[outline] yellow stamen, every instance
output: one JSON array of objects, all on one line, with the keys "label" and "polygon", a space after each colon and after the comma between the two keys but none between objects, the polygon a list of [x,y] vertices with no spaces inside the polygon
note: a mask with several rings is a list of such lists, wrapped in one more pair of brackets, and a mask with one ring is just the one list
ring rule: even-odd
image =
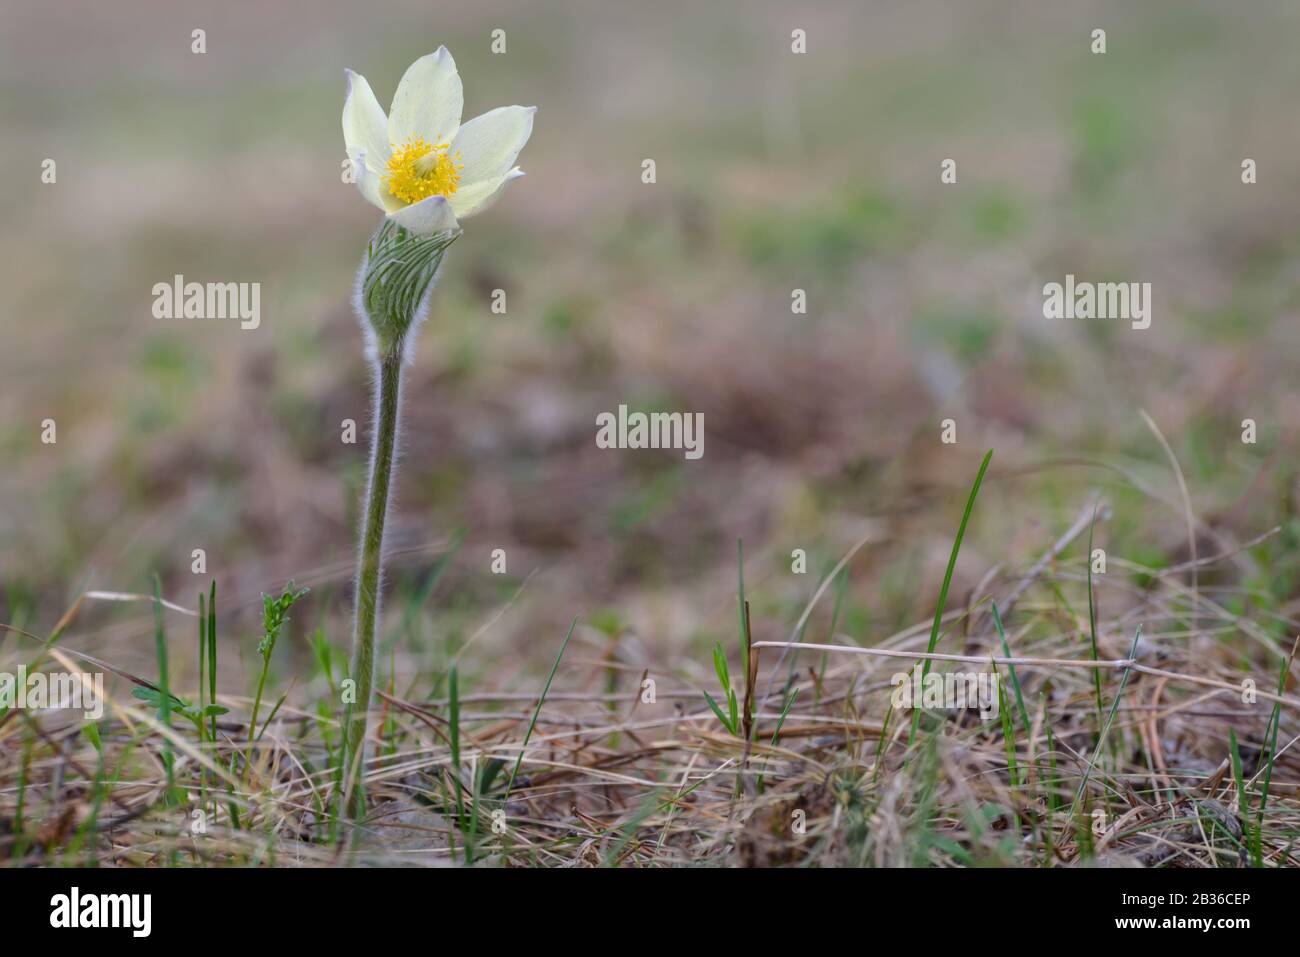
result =
[{"label": "yellow stamen", "polygon": [[435,195],[449,196],[457,190],[463,167],[458,153],[454,156],[448,152],[448,144],[431,144],[417,136],[392,154],[387,163],[387,175],[383,182],[390,194],[408,205]]}]

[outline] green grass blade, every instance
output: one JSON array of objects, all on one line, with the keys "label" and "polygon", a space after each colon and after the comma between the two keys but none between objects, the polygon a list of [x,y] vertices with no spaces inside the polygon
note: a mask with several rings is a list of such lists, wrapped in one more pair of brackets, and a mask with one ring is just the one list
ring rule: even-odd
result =
[{"label": "green grass blade", "polygon": [[738,539],[738,610],[740,642],[741,640],[743,674],[749,675],[750,636],[746,608],[747,604],[744,581],[744,569],[743,540]]},{"label": "green grass blade", "polygon": [[[197,709],[199,714],[203,713],[205,701],[206,644],[206,622],[205,597],[201,591],[198,597],[199,610],[198,621],[198,635],[199,639],[198,654],[198,662],[199,676],[197,696]],[[198,727],[200,742],[202,742],[205,736],[204,721],[199,721]]]},{"label": "green grass blade", "polygon": [[798,694],[798,688],[794,688],[791,692],[788,697],[780,715],[771,740],[772,747],[778,743],[781,730],[792,707]]},{"label": "green grass blade", "polygon": [[[1268,729],[1266,733],[1268,758],[1265,768],[1261,791],[1261,798],[1256,827],[1256,843],[1255,856],[1259,866],[1262,866],[1262,839],[1265,811],[1268,799],[1272,774],[1277,753],[1277,743],[1280,721],[1280,712],[1281,700],[1274,702]],[[1280,671],[1277,695],[1281,698],[1285,692],[1291,661],[1296,652],[1296,646],[1300,644],[1300,638],[1297,638],[1290,655],[1284,658]]]},{"label": "green grass blade", "polygon": [[[160,578],[155,573],[154,580],[154,604],[156,656],[159,671],[160,705],[160,718],[163,725],[170,728],[171,702],[172,698],[169,688],[169,673],[161,594]],[[170,740],[163,735],[163,759],[166,772],[168,801],[172,800],[175,783],[173,755]]]},{"label": "green grass blade", "polygon": [[449,676],[449,710],[452,774],[458,822],[464,827],[464,811],[461,784],[460,719],[460,710],[458,668],[453,664]]},{"label": "green grass blade", "polygon": [[[1031,735],[1031,725],[1028,713],[1023,699],[1022,690],[1014,665],[1009,664],[1008,667],[1022,723],[1026,736]],[[992,614],[996,630],[1000,637],[1005,657],[1009,658],[1013,657],[996,602],[995,600],[991,605]]]},{"label": "green grass blade", "polygon": [[[1099,660],[1096,620],[1096,611],[1093,586],[1092,567],[1093,537],[1099,501],[1094,507],[1092,521],[1090,525],[1086,559],[1090,637],[1090,651],[1093,661]],[[1093,679],[1097,714],[1099,726],[1104,708],[1102,698],[1102,681],[1100,669],[1093,668]]]},{"label": "green grass blade", "polygon": [[[1248,822],[1248,815],[1249,809],[1242,770],[1242,764],[1238,742],[1233,727],[1228,727],[1230,749],[1231,765],[1238,798],[1238,817],[1244,822]],[[1255,847],[1251,826],[1247,823],[1246,832],[1243,836],[1247,847],[1251,853],[1256,867],[1261,866],[1261,861],[1255,853]]]},{"label": "green grass blade", "polygon": [[[214,578],[211,583],[207,608],[208,619],[207,630],[208,646],[207,651],[208,657],[209,704],[216,704],[217,682],[217,660],[216,601],[216,582]],[[215,741],[217,729],[216,724],[218,718],[214,714],[211,718],[210,739]]]},{"label": "green grass blade", "polygon": [[576,628],[579,619],[575,617],[572,621],[564,640],[551,669],[531,720],[505,790],[505,799],[511,792],[528,743],[535,727],[542,707],[565,650]]},{"label": "green grass blade", "polygon": [[[1099,759],[1131,672],[1131,668],[1125,667],[1122,673],[1120,684],[1100,734],[1092,756],[1082,777],[1072,805],[1070,817],[1073,819],[1094,767]],[[1128,657],[1131,661],[1135,656],[1142,629],[1140,623],[1135,630],[1135,634]]]},{"label": "green grass blade", "polygon": [[[939,638],[940,627],[948,593],[956,562],[973,507],[985,474],[994,451],[990,448],[983,460],[967,500],[965,509],[953,545],[939,596],[926,654],[933,654]],[[913,711],[911,727],[909,735],[909,748],[914,741],[922,710],[918,708]],[[927,658],[922,663],[922,685],[930,669],[931,660]]]}]

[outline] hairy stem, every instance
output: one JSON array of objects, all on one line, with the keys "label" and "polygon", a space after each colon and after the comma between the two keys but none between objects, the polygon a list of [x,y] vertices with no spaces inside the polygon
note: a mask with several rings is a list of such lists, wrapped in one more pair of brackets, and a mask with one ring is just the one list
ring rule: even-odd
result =
[{"label": "hairy stem", "polygon": [[378,361],[373,440],[366,510],[356,577],[356,611],[350,676],[355,680],[355,703],[350,706],[347,713],[343,759],[345,791],[350,791],[349,814],[359,816],[363,808],[361,783],[368,712],[371,698],[375,639],[380,613],[380,592],[382,581],[382,550],[399,423],[400,387],[402,348],[399,342],[395,347],[386,349]]}]

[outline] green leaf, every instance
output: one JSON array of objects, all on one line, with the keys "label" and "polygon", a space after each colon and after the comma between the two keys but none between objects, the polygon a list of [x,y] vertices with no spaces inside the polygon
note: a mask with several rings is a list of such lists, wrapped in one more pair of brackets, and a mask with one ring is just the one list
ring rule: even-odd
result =
[{"label": "green leaf", "polygon": [[481,769],[478,789],[477,793],[482,796],[489,793],[493,783],[505,765],[505,760],[494,758],[486,763]]},{"label": "green leaf", "polygon": [[[145,702],[161,711],[163,707],[163,700],[161,692],[157,689],[140,686],[136,686],[132,692],[132,697]],[[167,694],[170,710],[179,711],[190,708],[188,703],[174,695]]]},{"label": "green leaf", "polygon": [[727,661],[725,653],[720,642],[716,642],[713,654],[715,671],[719,679],[722,689],[724,693],[730,690],[731,686]]},{"label": "green leaf", "polygon": [[722,711],[716,702],[707,691],[703,691],[706,700],[716,717],[730,733],[735,734],[736,730],[734,722],[730,720]]}]

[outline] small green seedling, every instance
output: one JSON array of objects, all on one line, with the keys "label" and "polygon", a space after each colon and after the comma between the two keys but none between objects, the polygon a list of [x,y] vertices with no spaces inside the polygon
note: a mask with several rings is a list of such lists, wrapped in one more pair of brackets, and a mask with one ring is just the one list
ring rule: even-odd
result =
[{"label": "small green seedling", "polygon": [[728,711],[725,715],[716,701],[707,691],[703,692],[710,707],[719,720],[732,735],[739,734],[739,709],[737,696],[731,682],[725,653],[720,642],[716,642],[713,654],[715,671],[719,679],[722,691],[728,706]]},{"label": "small green seedling", "polygon": [[284,626],[289,621],[288,612],[294,604],[311,590],[305,587],[295,591],[292,579],[285,586],[280,596],[276,597],[263,594],[264,612],[263,638],[258,646],[258,652],[262,659],[262,667],[249,726],[249,737],[251,742],[254,738],[257,725],[257,719],[269,669],[269,664],[277,641]]},{"label": "small green seedling", "polygon": [[209,704],[200,709],[184,699],[168,693],[167,698],[167,707],[164,707],[163,693],[159,689],[139,686],[132,690],[132,697],[145,702],[155,709],[158,717],[161,721],[167,712],[183,716],[196,725],[201,731],[204,719],[228,713],[227,707],[214,704]]}]

